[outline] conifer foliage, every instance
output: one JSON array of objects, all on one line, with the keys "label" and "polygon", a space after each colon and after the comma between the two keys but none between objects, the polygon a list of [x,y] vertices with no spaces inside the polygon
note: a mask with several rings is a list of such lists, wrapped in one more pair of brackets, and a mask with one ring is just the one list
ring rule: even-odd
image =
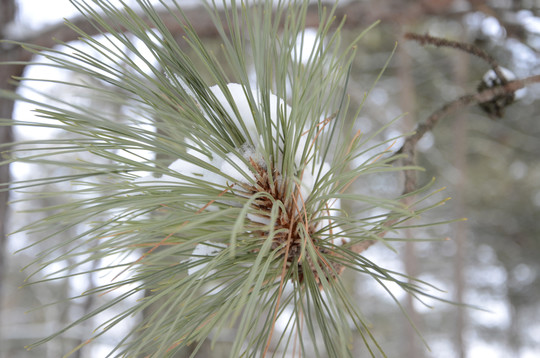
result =
[{"label": "conifer foliage", "polygon": [[[114,279],[77,296],[102,295],[111,299],[62,330],[35,344],[43,343],[102,312],[112,312],[112,318],[101,323],[85,344],[89,344],[132,315],[139,319],[109,356],[169,357],[189,346],[194,356],[203,342],[216,340],[232,328],[235,332],[229,355],[233,357],[287,356],[352,356],[353,346],[362,340],[372,356],[383,352],[343,283],[342,272],[347,269],[372,276],[378,283],[393,282],[414,295],[422,294],[421,286],[364,258],[359,248],[367,241],[380,239],[426,209],[422,204],[363,195],[350,190],[353,183],[380,172],[412,169],[395,166],[396,156],[388,152],[392,141],[374,142],[378,132],[365,134],[351,129],[360,109],[349,110],[347,87],[350,66],[363,33],[350,44],[341,43],[340,24],[332,17],[335,7],[318,4],[319,24],[310,47],[305,28],[308,1],[255,1],[216,3],[207,0],[206,6],[222,39],[221,53],[210,52],[183,14],[180,1],[162,2],[158,10],[147,0],[140,0],[132,7],[107,0],[72,0],[81,13],[101,33],[99,40],[67,22],[81,36],[82,48],[63,43],[63,49],[45,49],[26,45],[28,50],[45,55],[49,66],[70,70],[93,81],[62,83],[101,101],[98,109],[83,102],[65,102],[51,95],[42,103],[33,103],[45,122],[18,121],[17,126],[42,126],[60,129],[70,135],[18,145],[10,160],[61,167],[59,176],[12,184],[15,190],[65,181],[65,189],[52,195],[70,196],[70,200],[53,208],[54,213],[20,230],[47,232],[51,246],[29,265],[37,282],[65,278],[68,274],[62,269],[42,278],[40,270],[69,258],[82,267],[89,262],[114,258],[116,265],[77,273],[82,276],[115,269]],[[185,32],[181,47],[159,16],[164,11],[174,16]],[[140,298],[128,309],[119,313],[114,306],[131,296]],[[54,244],[53,239],[77,224],[80,228],[75,235]]]}]

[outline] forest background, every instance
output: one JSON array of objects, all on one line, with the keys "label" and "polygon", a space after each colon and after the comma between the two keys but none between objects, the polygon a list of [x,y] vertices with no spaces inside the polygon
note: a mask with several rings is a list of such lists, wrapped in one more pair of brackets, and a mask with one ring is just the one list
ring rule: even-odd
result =
[{"label": "forest background", "polygon": [[[531,358],[540,355],[540,147],[540,86],[529,86],[516,103],[506,109],[504,118],[492,119],[479,107],[460,110],[445,119],[418,144],[418,163],[426,169],[419,181],[426,182],[435,176],[438,187],[447,187],[441,195],[453,197],[445,206],[428,214],[436,219],[465,218],[469,220],[415,231],[409,234],[415,237],[449,237],[447,241],[397,244],[398,254],[381,245],[375,245],[365,252],[366,258],[429,282],[443,290],[443,298],[481,307],[487,311],[470,309],[435,301],[429,303],[433,308],[423,306],[398,290],[394,291],[432,350],[427,350],[389,296],[377,285],[361,276],[350,274],[348,279],[374,332],[390,357],[508,357]],[[377,20],[382,22],[363,39],[351,76],[349,93],[354,101],[361,102],[367,87],[374,81],[397,41],[397,52],[368,100],[356,125],[366,133],[386,124],[401,113],[408,114],[383,134],[389,138],[409,131],[440,107],[466,93],[474,93],[488,67],[484,61],[454,49],[421,46],[404,38],[406,32],[424,33],[473,44],[489,53],[519,78],[540,73],[540,3],[532,0],[471,0],[377,1],[342,1],[338,14],[348,16],[344,32],[353,37]],[[26,275],[20,269],[42,248],[13,253],[37,239],[38,235],[6,235],[29,221],[29,216],[17,213],[23,207],[13,204],[22,194],[1,192],[0,200],[0,357],[58,357],[84,340],[92,329],[91,322],[33,351],[27,352],[23,346],[71,322],[96,304],[91,298],[32,311],[36,307],[95,285],[101,278],[97,276],[83,283],[72,280],[19,289]],[[87,26],[67,0],[0,0],[0,38],[53,46],[53,38],[67,42],[76,40],[73,32],[60,23],[66,16],[83,28]],[[197,0],[181,2],[199,34],[211,46],[219,47],[218,34]],[[0,87],[12,90],[9,79],[14,76],[40,76],[38,66],[0,66]],[[0,118],[26,118],[33,115],[29,106],[0,99]],[[23,165],[0,166],[0,183],[34,177],[36,173]],[[0,143],[58,134],[15,130],[0,126]],[[386,178],[363,184],[368,190],[400,193],[402,177]],[[29,61],[31,53],[3,42],[0,46],[0,61]],[[110,345],[106,340],[77,353],[81,357],[99,357]],[[63,93],[52,83],[44,83],[41,90],[68,98],[74,94]],[[203,350],[199,356],[220,356],[218,348],[213,352]],[[45,76],[68,79],[70,74],[61,72]],[[170,21],[171,28],[181,42],[182,33]]]}]

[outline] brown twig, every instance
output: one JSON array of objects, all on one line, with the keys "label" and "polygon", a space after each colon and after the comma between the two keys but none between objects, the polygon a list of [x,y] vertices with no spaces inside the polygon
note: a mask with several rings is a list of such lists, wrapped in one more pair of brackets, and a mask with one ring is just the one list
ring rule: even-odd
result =
[{"label": "brown twig", "polygon": [[[442,118],[457,111],[473,105],[489,102],[501,96],[510,94],[532,83],[540,83],[540,75],[534,75],[526,78],[508,82],[504,85],[493,87],[474,94],[465,95],[455,100],[444,105],[429,116],[424,122],[419,124],[414,134],[407,138],[402,146],[395,154],[407,154],[402,160],[404,166],[414,165],[414,159],[417,143],[425,134],[433,129]],[[405,170],[405,185],[404,194],[414,191],[416,187],[416,176],[414,170]]]},{"label": "brown twig", "polygon": [[501,84],[505,84],[509,81],[504,75],[497,61],[489,54],[480,48],[472,44],[460,42],[432,36],[427,34],[422,35],[413,33],[406,33],[404,36],[405,39],[417,41],[422,45],[429,44],[438,47],[447,47],[460,50],[473,55],[487,62],[491,67],[501,82]]},{"label": "brown twig", "polygon": [[[407,154],[401,159],[403,166],[413,166],[415,163],[416,146],[418,142],[427,132],[431,131],[442,118],[460,109],[476,104],[488,102],[502,95],[514,92],[530,83],[536,82],[540,82],[540,76],[534,76],[526,79],[508,82],[495,59],[487,53],[474,45],[431,36],[427,34],[423,35],[412,33],[407,33],[403,36],[409,40],[413,40],[418,42],[422,45],[430,44],[437,47],[448,47],[460,50],[466,52],[482,59],[490,65],[500,80],[501,86],[493,87],[474,94],[465,95],[451,102],[447,103],[433,113],[423,122],[418,125],[415,131],[411,136],[407,137],[403,145],[395,154],[396,156],[400,154]],[[403,194],[407,194],[413,192],[417,187],[417,180],[416,171],[412,169],[406,169],[404,172],[404,187]],[[361,253],[377,242],[377,240],[366,240],[354,245],[351,249],[357,253]],[[387,226],[391,226],[398,220],[394,219],[389,219],[382,225]],[[384,231],[377,235],[382,238],[388,233]]]},{"label": "brown twig", "polygon": [[512,93],[533,83],[540,83],[540,75],[535,75],[529,77],[508,82],[504,85],[493,87],[474,94],[465,95],[455,100],[444,105],[431,114],[425,121],[417,126],[415,133],[407,138],[402,146],[395,154],[412,154],[417,143],[427,132],[431,131],[442,118],[458,110],[477,104],[488,102],[500,96]]},{"label": "brown twig", "polygon": [[[403,145],[394,155],[407,154],[401,161],[404,166],[414,165],[415,159],[416,146],[418,142],[427,132],[432,131],[442,118],[467,107],[477,104],[488,102],[500,96],[512,93],[533,83],[540,83],[540,75],[535,75],[526,78],[508,82],[504,85],[493,87],[477,93],[462,96],[453,101],[446,104],[434,112],[423,122],[418,125],[416,131],[411,136],[407,137]],[[404,170],[404,189],[403,194],[408,194],[417,189],[416,171],[411,169]],[[361,253],[377,242],[377,240],[367,240],[358,243],[351,247],[351,250],[356,253]],[[389,227],[395,223],[397,219],[388,219],[383,225]],[[382,238],[388,233],[384,231],[377,235]]]}]

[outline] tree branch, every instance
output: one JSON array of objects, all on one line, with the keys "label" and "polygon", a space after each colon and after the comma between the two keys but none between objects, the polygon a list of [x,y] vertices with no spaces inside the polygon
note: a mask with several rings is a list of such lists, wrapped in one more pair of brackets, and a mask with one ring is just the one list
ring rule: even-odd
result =
[{"label": "tree branch", "polygon": [[434,112],[427,118],[425,122],[419,124],[414,134],[407,138],[404,144],[395,154],[405,153],[406,154],[411,154],[418,141],[428,132],[432,130],[439,121],[444,117],[458,110],[477,104],[489,102],[501,96],[507,95],[534,83],[540,83],[540,75],[535,75],[525,78],[507,82],[507,84],[490,88],[474,94],[465,95],[453,101],[446,104]]},{"label": "tree branch", "polygon": [[423,35],[412,33],[406,33],[404,36],[405,39],[417,41],[422,45],[430,44],[437,47],[447,47],[457,49],[473,55],[487,62],[501,81],[502,84],[506,84],[507,80],[502,71],[497,61],[490,55],[482,49],[472,44],[449,40],[444,38],[434,37],[427,34]]},{"label": "tree branch", "polygon": [[[498,86],[473,94],[465,95],[455,100],[444,105],[431,114],[426,120],[418,125],[416,131],[411,136],[407,137],[403,145],[394,155],[406,154],[406,157],[401,159],[403,166],[410,166],[415,164],[416,145],[421,138],[428,132],[432,131],[441,119],[453,113],[471,106],[492,101],[498,97],[510,94],[531,84],[536,83],[540,83],[540,75],[536,75],[525,78],[507,82],[505,85]],[[415,170],[404,170],[404,194],[410,193],[417,189],[417,179]],[[366,250],[378,241],[376,240],[365,240],[352,246],[351,250],[356,253],[360,253]],[[390,226],[396,223],[397,219],[389,219],[382,225]],[[382,238],[387,234],[387,230],[377,235]]]}]

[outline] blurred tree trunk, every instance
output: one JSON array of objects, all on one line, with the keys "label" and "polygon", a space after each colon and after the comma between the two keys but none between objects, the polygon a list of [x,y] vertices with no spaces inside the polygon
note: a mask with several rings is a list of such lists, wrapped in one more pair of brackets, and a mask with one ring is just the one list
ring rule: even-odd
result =
[{"label": "blurred tree trunk", "polygon": [[[398,78],[401,89],[399,99],[401,110],[407,114],[403,123],[403,132],[411,131],[416,126],[417,116],[417,105],[415,85],[412,73],[413,71],[412,58],[404,46],[398,46],[397,52],[398,70]],[[415,332],[411,327],[407,327],[404,331],[404,345],[406,348],[403,352],[403,357],[408,358],[419,358],[423,356],[423,351],[418,348],[418,338]],[[414,241],[406,241],[403,256],[403,261],[406,274],[411,277],[416,277],[418,273],[417,260]],[[415,308],[413,296],[408,294],[406,297],[406,306],[409,317],[417,328],[420,323],[420,318]],[[413,237],[413,233],[411,229],[405,229],[405,236],[409,238]],[[414,199],[412,196],[407,199],[407,204],[413,203]],[[400,28],[396,29],[396,33],[401,34],[401,29],[407,26],[400,26]]]},{"label": "blurred tree trunk", "polygon": [[[2,307],[4,277],[6,269],[6,238],[7,232],[6,225],[7,221],[9,193],[7,189],[10,178],[10,169],[9,164],[0,165],[0,307]],[[5,33],[7,26],[15,17],[15,0],[0,0],[0,39],[5,38]],[[14,86],[8,82],[12,75],[20,74],[22,70],[17,68],[11,69],[15,66],[0,66],[0,90],[13,90]],[[0,98],[0,118],[11,118],[14,105],[13,101],[6,99]],[[8,126],[0,126],[0,144],[9,143],[13,141],[13,135],[12,128]],[[9,147],[5,147],[0,150],[0,162],[3,158],[2,152],[9,151]],[[0,55],[0,61],[9,60],[2,55]],[[4,52],[0,46],[0,53]],[[0,323],[3,319],[0,315]]]},{"label": "blurred tree trunk", "polygon": [[[455,205],[457,217],[466,217],[465,191],[467,183],[467,115],[461,111],[456,117],[453,131],[454,165],[457,170],[457,181],[455,184]],[[455,302],[464,302],[465,280],[465,251],[467,231],[466,225],[464,221],[459,221],[454,226],[454,239],[456,247],[456,252],[454,258],[454,278],[455,294],[454,298]],[[464,307],[456,306],[455,341],[455,350],[458,358],[465,358],[467,349],[464,341],[466,322]],[[457,52],[454,57],[454,80],[458,88],[464,88],[468,77],[469,61],[470,56],[463,52]]]}]

